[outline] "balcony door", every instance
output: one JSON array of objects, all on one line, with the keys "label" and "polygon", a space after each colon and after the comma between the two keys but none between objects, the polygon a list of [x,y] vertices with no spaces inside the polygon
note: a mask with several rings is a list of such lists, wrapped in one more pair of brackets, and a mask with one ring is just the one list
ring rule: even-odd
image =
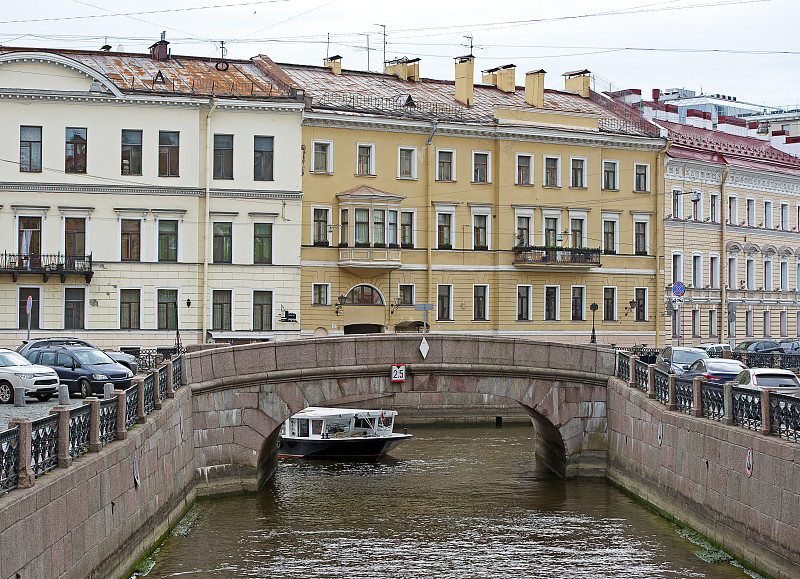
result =
[{"label": "balcony door", "polygon": [[86,218],[65,218],[65,254],[66,260],[65,267],[69,270],[75,270],[82,264],[86,254],[85,250]]},{"label": "balcony door", "polygon": [[26,269],[33,267],[39,267],[41,262],[41,239],[42,217],[24,217],[20,216],[18,224],[18,237],[20,261],[19,266]]}]

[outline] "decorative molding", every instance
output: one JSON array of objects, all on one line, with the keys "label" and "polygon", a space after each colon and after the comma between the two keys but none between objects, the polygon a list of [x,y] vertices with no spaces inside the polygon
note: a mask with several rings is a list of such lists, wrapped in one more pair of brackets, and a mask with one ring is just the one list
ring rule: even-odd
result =
[{"label": "decorative molding", "polygon": [[[133,185],[129,186],[53,183],[26,183],[0,182],[0,191],[26,193],[60,193],[67,194],[78,193],[101,194],[137,195],[178,196],[201,197],[205,195],[205,189],[194,187],[161,187],[145,185],[139,186]],[[302,199],[302,191],[272,190],[254,190],[242,189],[236,190],[210,189],[211,197],[228,198],[259,198],[282,199]]]}]

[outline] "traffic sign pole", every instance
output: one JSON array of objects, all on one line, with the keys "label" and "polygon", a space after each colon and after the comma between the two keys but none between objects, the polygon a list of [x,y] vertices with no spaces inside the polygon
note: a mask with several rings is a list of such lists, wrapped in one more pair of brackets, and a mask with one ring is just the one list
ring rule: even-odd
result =
[{"label": "traffic sign pole", "polygon": [[27,298],[26,303],[27,325],[27,336],[26,341],[29,342],[30,340],[31,319],[32,303],[32,297],[30,294]]}]

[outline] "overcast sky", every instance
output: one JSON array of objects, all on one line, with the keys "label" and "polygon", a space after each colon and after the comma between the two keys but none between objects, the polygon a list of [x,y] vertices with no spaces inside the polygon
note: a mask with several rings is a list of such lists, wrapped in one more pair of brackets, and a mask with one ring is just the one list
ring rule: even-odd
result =
[{"label": "overcast sky", "polygon": [[800,49],[795,36],[800,7],[799,0],[525,0],[405,0],[398,2],[343,0],[140,0],[136,2],[111,0],[5,0],[0,18],[0,43],[5,45],[87,49],[98,49],[106,43],[129,52],[144,52],[165,31],[174,55],[220,56],[220,41],[224,41],[230,58],[248,58],[261,52],[277,62],[320,64],[326,55],[342,54],[344,68],[366,70],[381,70],[384,55],[384,24],[386,35],[386,58],[420,57],[423,77],[453,80],[453,57],[469,53],[470,35],[476,60],[476,81],[481,69],[512,63],[517,66],[517,84],[524,84],[524,71],[545,68],[548,88],[563,88],[562,72],[587,68],[595,75],[596,89],[639,88],[649,100],[652,88],[680,88],[736,96],[739,100],[770,105],[800,104]]}]

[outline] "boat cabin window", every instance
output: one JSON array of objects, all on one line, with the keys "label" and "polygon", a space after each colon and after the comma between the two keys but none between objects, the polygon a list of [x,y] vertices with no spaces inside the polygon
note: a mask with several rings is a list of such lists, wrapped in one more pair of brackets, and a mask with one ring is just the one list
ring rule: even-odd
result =
[{"label": "boat cabin window", "polygon": [[299,432],[298,436],[303,437],[309,437],[309,419],[298,419],[299,428]]},{"label": "boat cabin window", "polygon": [[374,429],[374,424],[373,419],[365,418],[356,418],[354,427],[358,429]]},{"label": "boat cabin window", "polygon": [[317,420],[315,419],[311,421],[312,423],[312,434],[315,435],[321,435],[322,433],[323,424],[323,420]]},{"label": "boat cabin window", "polygon": [[393,416],[381,416],[378,423],[378,427],[387,429],[391,431],[393,426]]},{"label": "boat cabin window", "polygon": [[345,432],[349,430],[349,420],[343,419],[338,421],[332,420],[328,420],[327,431],[330,435],[331,434],[339,432]]}]

